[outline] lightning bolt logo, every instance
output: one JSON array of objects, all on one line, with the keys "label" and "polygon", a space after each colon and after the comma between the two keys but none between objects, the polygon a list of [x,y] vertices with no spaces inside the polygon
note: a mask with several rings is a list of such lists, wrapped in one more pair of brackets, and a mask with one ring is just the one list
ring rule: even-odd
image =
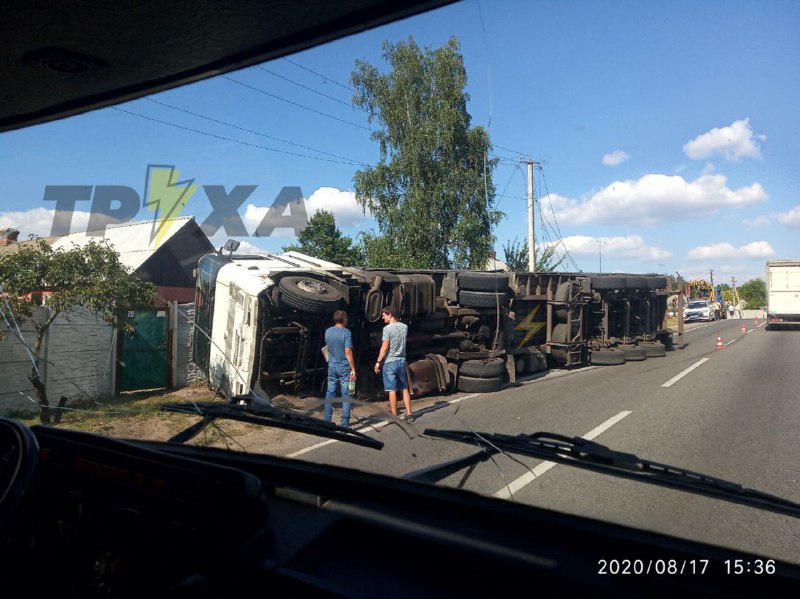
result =
[{"label": "lightning bolt logo", "polygon": [[542,329],[546,324],[546,322],[534,322],[533,320],[537,314],[541,305],[540,304],[534,307],[523,320],[514,327],[514,330],[519,331],[527,331],[523,339],[516,349],[520,349],[531,337]]},{"label": "lightning bolt logo", "polygon": [[178,217],[200,185],[193,185],[194,179],[179,181],[180,174],[176,167],[171,165],[148,165],[145,184],[144,205],[150,212],[154,212],[153,229],[151,234],[150,243],[154,241],[157,248],[168,230],[169,221]]}]

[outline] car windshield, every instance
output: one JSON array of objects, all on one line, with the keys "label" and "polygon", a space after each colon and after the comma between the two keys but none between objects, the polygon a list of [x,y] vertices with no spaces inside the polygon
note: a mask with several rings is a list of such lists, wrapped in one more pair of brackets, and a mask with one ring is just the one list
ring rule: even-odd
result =
[{"label": "car windshield", "polygon": [[[800,4],[792,2],[500,2],[461,1],[255,65],[137,98],[133,91],[120,103],[0,135],[0,175],[7,186],[0,209],[0,412],[31,426],[39,424],[121,439],[163,441],[356,469],[399,479],[472,454],[483,434],[526,435],[543,432],[596,441],[610,448],[800,502],[796,355],[800,338],[785,322],[768,307],[768,294],[799,276],[769,271],[768,260],[797,258],[800,211],[797,189]],[[582,469],[504,448],[485,461],[425,482],[800,564],[800,519],[752,507]],[[114,71],[114,64],[87,64],[84,81]],[[29,58],[27,63],[57,78],[48,59]],[[462,439],[423,434],[426,429],[464,431]],[[684,315],[679,307],[712,309],[707,316]]]}]

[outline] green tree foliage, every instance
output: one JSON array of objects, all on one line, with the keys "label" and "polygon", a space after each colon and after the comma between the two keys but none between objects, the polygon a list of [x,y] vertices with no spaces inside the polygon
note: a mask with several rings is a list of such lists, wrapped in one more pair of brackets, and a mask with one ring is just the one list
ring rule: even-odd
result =
[{"label": "green tree foliage", "polygon": [[[0,257],[0,282],[5,296],[0,304],[9,322],[31,320],[36,334],[33,353],[36,366],[32,368],[30,379],[35,389],[40,405],[40,418],[43,424],[50,424],[50,411],[46,388],[38,375],[41,359],[42,342],[51,324],[61,314],[68,315],[70,311],[80,306],[84,306],[109,323],[117,323],[119,311],[152,305],[156,288],[150,283],[143,282],[120,263],[118,253],[104,244],[92,242],[85,246],[55,250],[42,240],[22,247],[16,252]],[[45,299],[46,309],[35,309],[41,302],[42,295]],[[5,342],[12,342],[11,335],[6,335]]]},{"label": "green tree foliage", "polygon": [[[509,241],[503,246],[504,256],[504,260],[510,270],[520,272],[527,272],[529,269],[528,259],[529,245],[527,240],[521,243],[517,237],[513,241]],[[556,245],[551,245],[544,248],[537,247],[537,251],[535,255],[535,265],[534,272],[554,272],[564,261],[566,256],[560,257],[556,255]]]},{"label": "green tree foliage", "polygon": [[298,237],[298,243],[283,247],[283,251],[297,251],[321,259],[347,266],[359,266],[364,264],[363,253],[359,247],[354,245],[351,238],[343,235],[336,225],[334,214],[325,210],[318,210],[310,219],[307,226],[303,230]]},{"label": "green tree foliage", "polygon": [[758,309],[766,305],[767,301],[766,286],[764,280],[757,278],[749,281],[741,285],[738,289],[740,299],[746,302],[746,309]]},{"label": "green tree foliage", "polygon": [[354,104],[368,111],[371,123],[379,125],[371,136],[379,145],[380,159],[378,165],[355,172],[354,180],[357,201],[377,220],[379,233],[366,233],[362,238],[369,264],[374,266],[420,268],[483,268],[494,243],[492,230],[503,214],[491,209],[495,194],[492,173],[497,161],[488,159],[491,145],[487,132],[481,127],[471,128],[471,118],[467,110],[468,94],[464,92],[467,76],[457,39],[451,38],[444,47],[420,49],[413,39],[395,44],[384,42],[382,55],[392,70],[382,75],[376,66],[358,60],[351,81],[356,90]]}]

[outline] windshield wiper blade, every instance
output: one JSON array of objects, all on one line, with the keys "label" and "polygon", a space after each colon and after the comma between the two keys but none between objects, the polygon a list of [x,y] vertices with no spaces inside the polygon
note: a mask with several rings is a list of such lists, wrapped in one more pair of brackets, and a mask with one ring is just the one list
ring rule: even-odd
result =
[{"label": "windshield wiper blade", "polygon": [[795,517],[800,517],[800,504],[729,481],[685,469],[640,458],[634,454],[617,451],[601,444],[578,437],[570,437],[553,433],[539,432],[529,435],[521,434],[517,436],[469,431],[425,429],[424,436],[480,446],[481,450],[475,454],[407,475],[409,479],[427,482],[437,482],[453,473],[456,465],[465,468],[484,460],[499,452],[506,452],[560,463],[588,470],[681,490]]},{"label": "windshield wiper blade", "polygon": [[170,438],[169,442],[184,443],[196,436],[216,419],[225,419],[278,428],[324,437],[375,449],[383,449],[384,443],[358,431],[297,412],[279,408],[263,400],[259,401],[247,396],[233,397],[230,403],[208,402],[184,402],[161,405],[161,410],[202,416],[201,420]]}]

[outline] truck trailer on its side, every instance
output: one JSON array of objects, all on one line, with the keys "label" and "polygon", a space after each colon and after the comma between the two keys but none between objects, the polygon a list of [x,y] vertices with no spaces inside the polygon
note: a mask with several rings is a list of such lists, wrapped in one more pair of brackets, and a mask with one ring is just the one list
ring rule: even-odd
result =
[{"label": "truck trailer on its side", "polygon": [[783,326],[800,324],[800,260],[776,260],[766,262],[767,317],[767,329]]},{"label": "truck trailer on its side", "polygon": [[480,272],[476,271],[349,268],[295,252],[254,256],[211,254],[201,258],[198,265],[194,355],[196,364],[207,374],[211,387],[228,397],[253,391],[263,396],[319,394],[327,376],[323,353],[324,333],[336,308],[347,311],[359,381],[358,397],[383,397],[381,378],[371,374],[382,340],[381,308],[393,305],[409,326],[407,348],[409,385],[413,396],[442,391],[485,392],[498,391],[505,382],[552,367],[572,367],[590,364],[610,365],[664,355],[673,338],[664,327],[669,280],[663,275]]}]

